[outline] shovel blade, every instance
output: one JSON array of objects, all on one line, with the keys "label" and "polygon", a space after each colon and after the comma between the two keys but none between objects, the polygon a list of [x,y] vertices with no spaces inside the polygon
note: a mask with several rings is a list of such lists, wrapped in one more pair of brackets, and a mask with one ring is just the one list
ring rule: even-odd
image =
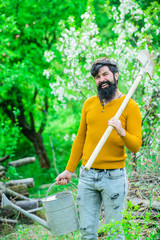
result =
[{"label": "shovel blade", "polygon": [[137,59],[142,65],[146,73],[148,73],[148,74],[151,80],[153,74],[154,68],[154,63],[152,58],[150,54],[147,50],[141,50],[138,55],[137,58]]}]

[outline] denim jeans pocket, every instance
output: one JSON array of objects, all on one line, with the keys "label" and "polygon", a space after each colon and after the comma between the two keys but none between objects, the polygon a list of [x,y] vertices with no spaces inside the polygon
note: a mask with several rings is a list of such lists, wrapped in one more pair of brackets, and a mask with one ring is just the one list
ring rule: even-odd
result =
[{"label": "denim jeans pocket", "polygon": [[81,165],[80,170],[80,176],[78,177],[84,177],[87,173],[87,171],[85,170],[83,165]]},{"label": "denim jeans pocket", "polygon": [[114,179],[112,180],[120,178],[125,176],[125,169],[123,168],[121,169],[110,170],[108,173],[108,178],[110,179]]}]

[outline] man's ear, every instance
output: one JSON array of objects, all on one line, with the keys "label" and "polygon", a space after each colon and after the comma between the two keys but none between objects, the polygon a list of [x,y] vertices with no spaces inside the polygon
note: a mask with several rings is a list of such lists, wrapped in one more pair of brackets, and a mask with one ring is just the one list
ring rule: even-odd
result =
[{"label": "man's ear", "polygon": [[115,74],[115,78],[118,82],[119,73],[117,71]]}]

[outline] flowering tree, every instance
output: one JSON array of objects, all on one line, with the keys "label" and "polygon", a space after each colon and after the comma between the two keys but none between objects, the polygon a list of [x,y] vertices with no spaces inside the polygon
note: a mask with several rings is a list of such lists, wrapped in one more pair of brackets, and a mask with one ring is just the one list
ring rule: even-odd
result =
[{"label": "flowering tree", "polygon": [[[63,68],[63,72],[60,74],[56,74],[54,71],[55,82],[51,84],[52,92],[65,107],[66,101],[71,100],[77,101],[88,97],[95,93],[95,88],[91,80],[89,70],[90,72],[90,67],[94,59],[102,54],[104,54],[104,50],[101,48],[98,28],[95,22],[95,18],[89,7],[87,12],[81,16],[82,20],[82,24],[80,28],[76,29],[74,19],[70,17],[68,20],[69,29],[64,29],[60,38],[56,46],[57,50],[60,51]],[[55,57],[54,53],[49,51],[48,53],[45,53],[47,61],[52,60],[50,56]],[[44,73],[48,78],[51,73],[51,69],[49,69],[44,71]],[[62,21],[59,23],[61,27],[65,27],[64,26]],[[53,63],[54,66],[54,60]]]},{"label": "flowering tree", "polygon": [[[159,53],[154,41],[159,33],[156,23],[158,24],[158,20],[153,22],[151,11],[154,6],[154,2],[149,9],[143,11],[138,4],[138,3],[133,0],[121,0],[118,8],[112,7],[109,0],[105,4],[107,14],[110,18],[114,18],[115,22],[113,29],[117,38],[113,41],[109,38],[107,44],[102,44],[98,28],[95,22],[95,18],[89,6],[86,13],[81,16],[82,20],[82,24],[80,28],[76,29],[73,17],[68,19],[69,28],[64,28],[61,36],[56,46],[56,50],[58,50],[60,54],[62,62],[62,69],[61,73],[57,73],[56,69],[54,69],[54,76],[55,82],[51,83],[52,92],[56,98],[57,97],[61,104],[65,107],[67,101],[78,101],[86,98],[96,93],[94,82],[92,82],[89,71],[93,60],[100,56],[107,56],[112,58],[118,62],[120,71],[120,87],[126,93],[132,84],[141,67],[136,60],[136,56],[141,49],[146,49],[151,53],[155,62],[156,63],[160,53]],[[137,156],[140,160],[142,165],[146,163],[150,158],[150,154],[157,158],[158,157],[159,141],[158,137],[159,129],[158,97],[159,89],[158,81],[159,77],[157,70],[157,66],[155,66],[155,71],[152,80],[146,75],[138,88],[134,97],[138,103],[142,114],[143,132],[143,147]],[[56,60],[54,52],[48,52],[48,62],[50,59],[52,63],[52,67],[43,73],[49,78]],[[63,22],[60,22],[60,25],[63,29]]]},{"label": "flowering tree", "polygon": [[[151,13],[155,8],[158,12],[157,3],[152,3],[151,7],[145,11],[141,10],[139,4],[132,0],[121,0],[121,3],[118,9],[114,7],[112,8],[113,16],[115,20],[115,25],[113,29],[118,36],[116,42],[110,42],[110,47],[105,49],[109,50],[108,51],[108,55],[112,56],[118,61],[121,73],[121,78],[125,84],[128,89],[132,84],[133,80],[139,71],[139,66],[135,60],[139,50],[144,49],[148,50],[151,54],[154,60],[155,65],[158,61],[160,53],[156,45],[155,40],[159,34],[158,26],[157,27],[156,22],[158,24],[158,14],[156,14],[156,21],[153,21],[153,17]],[[159,149],[158,151],[160,142],[158,137],[160,129],[159,122],[159,118],[160,116],[158,112],[159,102],[158,98],[159,94],[159,86],[158,82],[159,76],[158,67],[156,64],[154,74],[151,81],[146,74],[138,89],[134,97],[139,104],[142,116],[143,143],[143,147],[137,156],[141,161],[142,166],[151,160],[151,156],[158,159]],[[111,13],[109,17],[112,17]]]}]

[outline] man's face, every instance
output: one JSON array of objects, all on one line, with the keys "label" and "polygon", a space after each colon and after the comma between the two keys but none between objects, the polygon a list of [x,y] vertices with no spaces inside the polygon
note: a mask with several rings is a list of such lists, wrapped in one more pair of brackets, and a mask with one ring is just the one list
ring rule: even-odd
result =
[{"label": "man's face", "polygon": [[114,78],[113,73],[109,70],[108,66],[104,66],[101,68],[100,69],[98,73],[95,77],[96,86],[98,87],[101,82],[101,84],[103,89],[108,87],[110,86],[106,83],[104,82],[106,81],[110,81],[108,82],[114,83],[115,80],[117,81],[118,79],[118,73],[119,72],[115,73],[115,79]]},{"label": "man's face", "polygon": [[101,101],[104,100],[111,100],[114,95],[117,88],[118,75],[119,75],[117,71],[113,77],[113,74],[109,69],[107,66],[103,66],[99,71],[97,75],[95,76],[95,80],[98,91],[98,95]]}]

